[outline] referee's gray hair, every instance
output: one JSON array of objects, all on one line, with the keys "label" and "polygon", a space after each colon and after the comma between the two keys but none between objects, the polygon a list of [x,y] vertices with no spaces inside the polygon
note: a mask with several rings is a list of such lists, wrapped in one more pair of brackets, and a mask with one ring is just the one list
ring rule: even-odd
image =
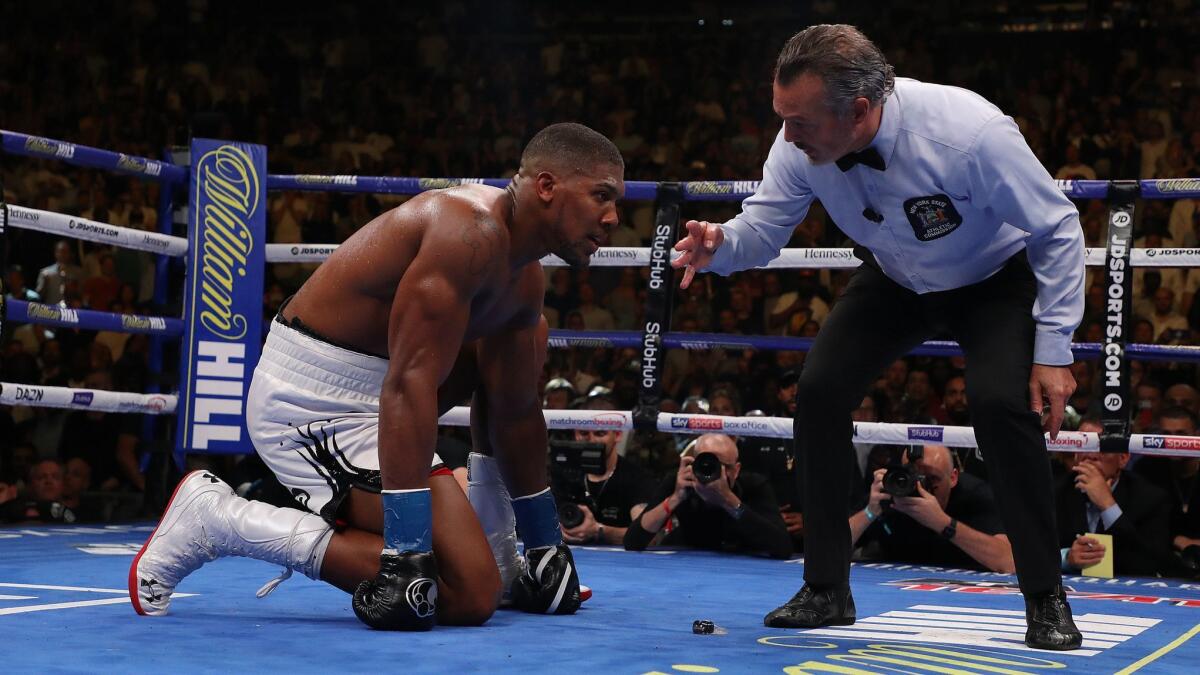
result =
[{"label": "referee's gray hair", "polygon": [[854,26],[842,24],[822,24],[808,27],[793,36],[786,42],[777,59],[774,76],[775,82],[786,87],[803,73],[811,73],[820,77],[826,86],[828,107],[839,116],[849,115],[854,99],[864,97],[873,105],[882,104],[894,90],[894,70],[877,46]]}]

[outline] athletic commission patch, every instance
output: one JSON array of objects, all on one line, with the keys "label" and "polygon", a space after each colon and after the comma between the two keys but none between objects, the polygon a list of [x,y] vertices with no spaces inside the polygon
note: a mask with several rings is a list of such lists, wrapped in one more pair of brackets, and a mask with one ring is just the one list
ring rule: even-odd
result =
[{"label": "athletic commission patch", "polygon": [[904,210],[917,238],[921,241],[930,241],[948,235],[962,224],[962,218],[955,208],[951,199],[945,195],[933,195],[909,199],[904,202]]}]

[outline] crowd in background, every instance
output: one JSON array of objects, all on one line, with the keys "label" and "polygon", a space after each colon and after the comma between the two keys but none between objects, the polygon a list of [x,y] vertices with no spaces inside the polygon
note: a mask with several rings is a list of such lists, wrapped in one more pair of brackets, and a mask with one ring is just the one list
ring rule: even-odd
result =
[{"label": "crowd in background", "polygon": [[[8,29],[0,47],[0,127],[154,158],[194,134],[266,144],[272,173],[508,177],[516,171],[522,145],[537,130],[554,121],[580,121],[609,135],[626,158],[626,180],[756,179],[779,125],[770,104],[771,65],[783,40],[810,22],[853,22],[882,47],[900,76],[972,88],[1011,114],[1049,173],[1059,179],[1180,178],[1200,175],[1200,59],[1196,2],[1091,3],[1080,13],[1038,14],[1031,3],[1009,3],[1007,15],[991,14],[988,3],[805,3],[806,8],[723,8],[717,3],[616,4],[601,11],[452,1],[431,9],[368,3],[314,9],[268,2],[253,5],[197,0],[172,6],[141,0],[117,5],[0,2]],[[138,416],[0,407],[0,484],[0,502],[69,502],[84,519],[139,514],[79,502],[85,492],[137,493],[147,488],[140,457],[150,444]],[[4,294],[15,298],[105,311],[162,314],[178,311],[178,300],[155,304],[153,256],[9,229]],[[755,270],[725,278],[705,274],[675,298],[672,331],[814,337],[846,285],[849,270]],[[141,391],[154,380],[149,370],[145,336],[5,324],[0,379],[8,382]],[[665,357],[663,411],[788,415],[789,379],[803,364],[803,351],[672,351]],[[158,184],[44,161],[6,157],[0,165],[6,201],[135,228],[158,229]],[[632,268],[548,269],[545,314],[552,328],[635,331],[642,325],[648,270]],[[882,372],[859,414],[864,420],[968,425],[960,359],[909,357]],[[548,407],[576,406],[599,397],[626,411],[638,403],[639,355],[634,349],[552,349],[541,380]],[[403,197],[290,192],[269,196],[271,242],[338,243]],[[1200,268],[1136,270],[1132,342],[1196,345],[1200,327]],[[1134,361],[1135,432],[1160,426],[1162,412],[1200,414],[1196,368],[1187,364]],[[1200,247],[1200,212],[1194,199],[1137,202],[1137,247]],[[624,455],[658,476],[675,473],[681,443],[668,435],[638,435],[624,441]],[[645,246],[653,229],[653,203],[626,202],[610,246]],[[838,247],[850,244],[817,204],[795,230],[790,247]],[[1098,416],[1096,362],[1082,360],[1071,367],[1078,383],[1069,424]],[[264,317],[304,282],[314,265],[269,265]],[[1093,267],[1078,342],[1102,342],[1105,294]],[[1096,200],[1077,202],[1088,247],[1102,246],[1108,207]],[[722,221],[737,212],[737,203],[686,206],[684,217]],[[860,451],[864,485],[885,460]],[[957,467],[972,471],[971,453],[955,453]]]}]

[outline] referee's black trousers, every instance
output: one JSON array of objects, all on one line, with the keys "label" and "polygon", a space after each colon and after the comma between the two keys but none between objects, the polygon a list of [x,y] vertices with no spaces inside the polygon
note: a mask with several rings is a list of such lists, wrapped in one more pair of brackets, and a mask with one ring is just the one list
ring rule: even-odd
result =
[{"label": "referee's black trousers", "polygon": [[838,585],[848,583],[851,552],[848,485],[853,464],[851,411],[859,405],[870,383],[887,365],[944,328],[959,341],[966,356],[966,384],[970,416],[1013,551],[1021,590],[1028,595],[1046,591],[1061,582],[1051,469],[1039,417],[1030,408],[1028,382],[1032,367],[1035,325],[1032,314],[1037,284],[1023,251],[987,280],[962,288],[920,295],[895,283],[870,263],[860,266],[828,317],[806,359],[798,385],[795,439],[804,462],[805,580],[813,585]]}]

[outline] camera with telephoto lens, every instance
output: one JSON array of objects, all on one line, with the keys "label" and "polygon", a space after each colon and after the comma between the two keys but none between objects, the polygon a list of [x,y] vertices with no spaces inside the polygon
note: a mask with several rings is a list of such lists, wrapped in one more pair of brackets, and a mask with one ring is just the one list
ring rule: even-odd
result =
[{"label": "camera with telephoto lens", "polygon": [[888,465],[887,469],[882,481],[882,490],[894,497],[910,497],[918,494],[918,485],[925,485],[927,491],[929,489],[925,475],[921,473],[917,464],[923,458],[924,446],[909,446],[906,451],[908,459],[907,465],[898,460]]},{"label": "camera with telephoto lens", "polygon": [[587,506],[594,514],[596,510],[594,502],[588,493],[586,479],[587,474],[602,474],[606,471],[605,452],[605,444],[599,443],[555,440],[550,443],[549,456],[551,490],[556,500],[560,524],[567,529],[572,529],[582,524],[585,518],[581,505]]},{"label": "camera with telephoto lens", "polygon": [[693,474],[698,482],[702,484],[708,484],[720,478],[722,470],[722,464],[719,458],[713,452],[702,452],[697,454],[692,465]]}]

